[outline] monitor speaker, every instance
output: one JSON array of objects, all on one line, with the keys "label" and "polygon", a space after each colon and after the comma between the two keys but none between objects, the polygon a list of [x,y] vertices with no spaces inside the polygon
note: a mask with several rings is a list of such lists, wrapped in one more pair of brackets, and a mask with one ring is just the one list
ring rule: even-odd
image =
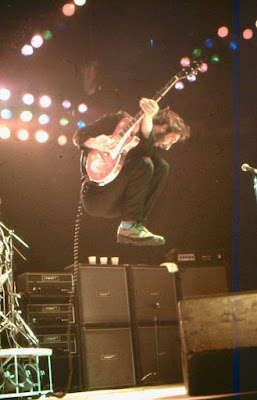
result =
[{"label": "monitor speaker", "polygon": [[222,296],[203,297],[186,299],[179,302],[179,314],[181,333],[183,368],[184,379],[189,395],[193,396],[253,391],[257,390],[257,315],[257,292],[243,292],[235,295],[229,294]]}]

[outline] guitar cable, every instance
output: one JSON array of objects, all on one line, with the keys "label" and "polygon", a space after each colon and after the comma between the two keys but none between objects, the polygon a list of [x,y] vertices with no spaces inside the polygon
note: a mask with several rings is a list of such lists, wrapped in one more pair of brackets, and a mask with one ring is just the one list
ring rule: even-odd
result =
[{"label": "guitar cable", "polygon": [[[75,307],[75,302],[77,290],[79,273],[79,242],[81,225],[81,221],[83,213],[83,208],[81,199],[79,199],[75,224],[73,246],[73,285],[72,290],[69,297],[68,320],[67,327],[67,339],[68,361],[68,373],[67,382],[64,391],[57,392],[52,394],[56,397],[60,398],[65,396],[69,391],[71,387],[72,380],[73,374],[72,349],[71,334],[71,330],[73,322],[73,318]],[[84,153],[85,152],[81,151],[80,161],[80,165],[81,181],[83,183],[87,177],[85,175],[85,158]]]}]

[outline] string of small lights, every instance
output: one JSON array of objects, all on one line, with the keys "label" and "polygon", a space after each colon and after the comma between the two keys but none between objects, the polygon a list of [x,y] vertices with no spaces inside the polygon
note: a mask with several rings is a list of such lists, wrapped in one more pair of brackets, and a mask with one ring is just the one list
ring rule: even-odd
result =
[{"label": "string of small lights", "polygon": [[[33,35],[30,41],[30,44],[26,44],[22,46],[21,50],[21,54],[25,56],[30,56],[34,54],[34,50],[37,49],[41,48],[45,41],[47,41],[53,38],[53,33],[50,29],[46,29],[41,33],[37,33]],[[73,2],[64,4],[62,8],[62,13],[65,17],[69,17],[73,16],[76,11],[76,6],[80,7],[86,4],[86,0],[73,0]],[[58,23],[57,26],[59,31],[65,29],[65,24],[63,23]]]},{"label": "string of small lights", "polygon": [[[213,37],[213,38],[209,37],[204,40],[203,46],[204,50],[200,47],[193,49],[192,55],[193,59],[202,58],[200,57],[206,56],[204,48],[212,52],[215,47],[215,42],[217,38]],[[238,43],[229,36],[231,36],[228,27],[222,26],[217,29],[216,35],[217,33],[218,38],[225,40],[225,42],[232,51],[238,49]],[[248,40],[253,38],[254,33],[252,28],[247,28],[242,31],[242,39]],[[190,57],[185,56],[181,58],[180,63],[182,67],[187,67],[192,61]],[[220,62],[220,56],[216,53],[214,53],[209,57],[211,62],[216,64]],[[176,83],[175,87],[178,91],[184,89],[184,82],[180,81]],[[203,63],[201,68],[201,72],[206,72],[208,69],[208,63]],[[187,78],[188,81],[193,82],[197,79],[195,75],[189,75]],[[151,38],[150,44],[152,48],[153,45],[153,40]],[[257,19],[254,26],[257,28]]]},{"label": "string of small lights", "polygon": [[[88,109],[86,104],[82,103],[74,107],[68,99],[63,100],[61,105],[63,110],[58,121],[56,119],[56,107],[54,107],[54,119],[49,111],[52,104],[52,100],[50,96],[44,95],[38,97],[37,105],[46,110],[46,113],[36,110],[35,106],[36,102],[35,97],[30,93],[26,93],[22,95],[22,103],[32,109],[22,109],[15,101],[11,104],[11,91],[7,88],[0,88],[0,108],[2,102],[3,106],[0,110],[0,139],[7,139],[13,135],[21,141],[27,141],[33,138],[40,143],[46,143],[49,139],[49,126],[58,124],[61,129],[70,128],[73,132],[75,128],[82,128],[86,126],[86,122],[78,117],[78,113],[83,115]],[[220,39],[233,51],[238,48],[239,43],[234,40],[227,26],[220,26],[213,37],[209,37],[204,40],[202,46],[193,49],[192,54],[192,58],[195,59],[203,57],[206,50],[211,52],[215,49],[216,41]],[[45,30],[42,35],[37,34],[32,37],[31,41],[31,45],[24,45],[30,47],[30,51],[26,54],[22,50],[22,54],[26,55],[33,54],[33,48],[37,48],[41,47],[43,43],[43,39],[48,40],[52,38],[52,34],[49,30]],[[62,11],[65,16],[72,16],[75,12],[77,6],[81,6],[85,4],[87,0],[74,0],[74,3],[67,3],[62,7]],[[252,28],[245,28],[242,32],[242,39],[249,40],[254,37],[254,32]],[[66,133],[61,133],[57,138],[57,142],[61,145],[68,143],[69,139]],[[191,57],[186,56],[181,58],[180,63],[182,67],[187,67],[191,62]],[[213,63],[220,63],[220,56],[216,53],[212,53],[209,60]],[[175,86],[175,89],[180,90],[184,89],[184,82],[178,81]],[[192,74],[187,77],[188,82],[194,82],[196,79],[196,75]],[[208,71],[208,65],[206,62],[201,65],[201,72]],[[155,46],[152,38],[150,42],[151,47]],[[255,23],[255,28],[257,28],[257,19]],[[41,129],[42,125],[45,129]]]}]

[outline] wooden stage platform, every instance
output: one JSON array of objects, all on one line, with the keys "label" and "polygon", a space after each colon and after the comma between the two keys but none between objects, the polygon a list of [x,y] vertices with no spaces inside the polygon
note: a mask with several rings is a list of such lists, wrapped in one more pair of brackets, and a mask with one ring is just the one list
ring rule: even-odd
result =
[{"label": "wooden stage platform", "polygon": [[[176,384],[176,385],[149,386],[120,389],[97,390],[84,392],[70,393],[66,394],[63,398],[69,400],[191,400],[229,400],[257,400],[257,392],[251,392],[239,394],[223,394],[211,396],[191,396],[187,395],[184,385],[180,385]],[[51,396],[46,398],[49,400],[56,400],[57,396]]]}]

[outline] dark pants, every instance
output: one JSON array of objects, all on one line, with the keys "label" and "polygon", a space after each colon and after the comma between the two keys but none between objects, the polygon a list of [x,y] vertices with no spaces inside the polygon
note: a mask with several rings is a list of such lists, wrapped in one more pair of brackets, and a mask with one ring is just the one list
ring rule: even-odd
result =
[{"label": "dark pants", "polygon": [[121,217],[122,220],[142,222],[145,218],[160,194],[169,172],[169,166],[167,162],[158,157],[143,157],[127,161],[118,176],[110,183],[105,186],[98,186],[90,183],[89,187],[82,186],[81,193],[82,203],[87,213],[93,216],[100,216],[108,218],[117,217]]}]

